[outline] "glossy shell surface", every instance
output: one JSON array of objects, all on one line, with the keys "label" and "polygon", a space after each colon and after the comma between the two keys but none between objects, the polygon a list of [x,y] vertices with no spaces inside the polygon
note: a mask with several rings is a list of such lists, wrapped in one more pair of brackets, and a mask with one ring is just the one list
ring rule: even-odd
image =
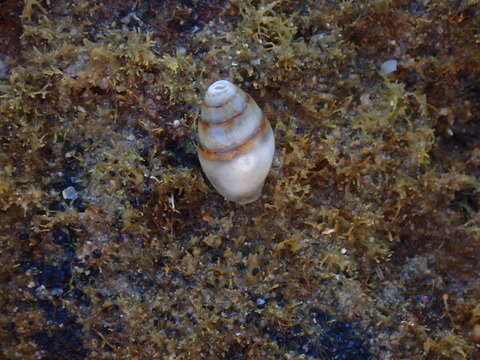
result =
[{"label": "glossy shell surface", "polygon": [[271,167],[275,149],[275,144],[272,128],[255,101],[247,94],[227,80],[219,80],[211,85],[206,92],[201,112],[201,118],[198,123],[198,134],[199,140],[198,155],[203,171],[216,190],[228,200],[244,204],[257,200],[261,194],[265,179]]}]

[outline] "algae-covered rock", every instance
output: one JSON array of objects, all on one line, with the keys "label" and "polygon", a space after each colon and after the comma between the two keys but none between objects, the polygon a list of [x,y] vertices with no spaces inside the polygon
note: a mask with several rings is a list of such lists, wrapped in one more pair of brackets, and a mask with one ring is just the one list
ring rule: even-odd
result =
[{"label": "algae-covered rock", "polygon": [[[479,249],[480,101],[480,9],[478,1],[392,1],[196,0],[151,2],[7,0],[0,5],[0,283],[0,357],[10,359],[474,359],[479,357],[480,294]],[[203,176],[195,154],[195,130],[201,96],[211,82],[225,77],[255,97],[274,128],[277,150],[261,199],[243,207],[227,202],[213,190]],[[395,59],[396,71],[381,71],[383,65]]]}]

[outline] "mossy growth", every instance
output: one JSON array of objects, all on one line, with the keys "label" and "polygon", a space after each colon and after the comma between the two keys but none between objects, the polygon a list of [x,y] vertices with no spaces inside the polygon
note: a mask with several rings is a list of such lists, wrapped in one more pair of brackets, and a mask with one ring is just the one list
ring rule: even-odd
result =
[{"label": "mossy growth", "polygon": [[[476,359],[480,337],[479,228],[480,123],[478,119],[480,66],[478,1],[293,1],[238,0],[141,2],[89,1],[82,2],[29,0],[18,6],[8,1],[0,11],[0,63],[8,70],[0,80],[0,330],[0,353],[6,359],[126,359],[378,359]],[[204,179],[195,154],[195,124],[203,92],[212,81],[228,77],[255,98],[274,127],[278,150],[261,199],[245,207],[224,201]],[[395,58],[398,69],[388,75],[380,71],[382,62]]]}]

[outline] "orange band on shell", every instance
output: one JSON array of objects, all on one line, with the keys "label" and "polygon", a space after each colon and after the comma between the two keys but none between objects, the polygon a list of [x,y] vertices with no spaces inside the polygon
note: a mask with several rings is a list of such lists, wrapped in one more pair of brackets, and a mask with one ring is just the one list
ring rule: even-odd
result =
[{"label": "orange band on shell", "polygon": [[[201,118],[198,119],[198,126],[204,128],[202,129],[207,129],[211,127],[217,126],[228,127],[226,126],[231,126],[245,111],[250,102],[254,100],[247,94],[245,103],[241,111],[237,114],[225,120],[218,122],[207,122],[205,121]],[[208,108],[216,108],[214,107],[208,106],[206,105],[202,105]],[[223,105],[216,107],[219,108],[225,105],[224,103]]]},{"label": "orange band on shell", "polygon": [[214,161],[217,160],[229,160],[241,154],[246,152],[255,145],[255,141],[267,134],[269,127],[269,123],[267,119],[262,115],[262,120],[260,125],[254,133],[241,144],[237,146],[227,150],[223,151],[210,151],[205,149],[199,144],[197,150],[200,156],[206,160]]}]

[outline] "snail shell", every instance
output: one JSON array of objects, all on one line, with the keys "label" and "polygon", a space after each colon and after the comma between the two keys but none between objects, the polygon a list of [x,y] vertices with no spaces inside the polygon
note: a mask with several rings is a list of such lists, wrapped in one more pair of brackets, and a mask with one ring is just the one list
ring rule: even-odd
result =
[{"label": "snail shell", "polygon": [[220,80],[215,82],[207,89],[201,111],[201,118],[198,123],[198,134],[199,140],[198,155],[203,171],[216,190],[228,200],[244,204],[257,200],[260,196],[267,175],[271,166],[275,148],[273,132],[269,122],[263,115],[262,111],[251,97],[233,84],[226,80]]}]

